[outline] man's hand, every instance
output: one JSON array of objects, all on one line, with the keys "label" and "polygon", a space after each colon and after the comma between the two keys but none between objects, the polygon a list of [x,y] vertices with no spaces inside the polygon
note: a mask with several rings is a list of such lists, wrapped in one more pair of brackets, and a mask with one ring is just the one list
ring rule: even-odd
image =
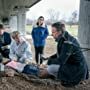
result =
[{"label": "man's hand", "polygon": [[27,64],[31,64],[31,63],[29,59],[25,59],[24,63]]},{"label": "man's hand", "polygon": [[17,57],[12,57],[14,58],[10,59],[16,62],[17,62],[18,58],[17,60]]},{"label": "man's hand", "polygon": [[41,64],[39,68],[43,69],[48,67],[46,66],[48,65]]},{"label": "man's hand", "polygon": [[17,62],[18,61],[14,59],[13,61]]}]

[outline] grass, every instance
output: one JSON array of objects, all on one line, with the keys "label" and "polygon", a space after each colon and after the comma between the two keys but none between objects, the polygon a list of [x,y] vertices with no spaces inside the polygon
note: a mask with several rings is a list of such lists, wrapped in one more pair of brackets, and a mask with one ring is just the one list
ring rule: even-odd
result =
[{"label": "grass", "polygon": [[[71,27],[68,25],[66,25],[66,29],[69,33],[75,37],[77,37],[78,33],[78,25],[74,25]],[[27,34],[31,34],[32,29],[32,25],[27,25],[26,28],[26,32]],[[51,26],[48,26],[49,33],[51,36]]]},{"label": "grass", "polygon": [[67,31],[72,35],[75,37],[79,36],[78,35],[78,25],[73,25],[72,27],[68,26],[66,26]]},{"label": "grass", "polygon": [[31,34],[32,29],[32,25],[26,25],[26,33]]}]

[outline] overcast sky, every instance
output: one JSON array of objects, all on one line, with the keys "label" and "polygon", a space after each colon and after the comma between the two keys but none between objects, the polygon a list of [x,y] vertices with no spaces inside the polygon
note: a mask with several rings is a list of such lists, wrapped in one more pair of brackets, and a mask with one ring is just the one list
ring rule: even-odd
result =
[{"label": "overcast sky", "polygon": [[69,17],[71,13],[72,12],[76,10],[79,11],[79,8],[80,0],[43,0],[41,1],[29,9],[29,10],[26,15],[26,17],[31,19],[35,19],[42,15],[47,19],[48,17],[47,12],[49,9],[53,9],[60,12],[61,15],[67,17],[65,16]]}]

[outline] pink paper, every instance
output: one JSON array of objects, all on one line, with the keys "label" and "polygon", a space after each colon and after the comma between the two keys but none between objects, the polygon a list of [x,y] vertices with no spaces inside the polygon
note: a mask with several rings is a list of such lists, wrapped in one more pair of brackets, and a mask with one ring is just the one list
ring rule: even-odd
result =
[{"label": "pink paper", "polygon": [[5,65],[11,67],[15,69],[17,68],[17,62],[13,61],[12,61],[7,64]]},{"label": "pink paper", "polygon": [[22,72],[26,64],[23,64],[19,62],[12,61],[7,64],[5,65],[7,66],[17,70],[17,71]]}]

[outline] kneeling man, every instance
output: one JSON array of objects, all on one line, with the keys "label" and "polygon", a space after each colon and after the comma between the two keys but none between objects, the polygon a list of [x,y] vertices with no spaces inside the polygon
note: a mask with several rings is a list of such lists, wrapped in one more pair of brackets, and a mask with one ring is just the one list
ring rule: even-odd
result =
[{"label": "kneeling man", "polygon": [[41,77],[48,76],[46,75],[51,74],[53,75],[59,80],[63,83],[61,84],[70,85],[76,85],[81,81],[87,79],[88,79],[89,74],[88,73],[88,69],[87,64],[85,60],[85,58],[82,51],[81,50],[80,46],[77,40],[66,31],[65,30],[65,25],[63,23],[59,22],[52,24],[52,35],[56,41],[57,43],[57,52],[56,54],[51,56],[52,57],[49,57],[48,61],[47,65],[48,63],[48,68],[41,71]]}]

